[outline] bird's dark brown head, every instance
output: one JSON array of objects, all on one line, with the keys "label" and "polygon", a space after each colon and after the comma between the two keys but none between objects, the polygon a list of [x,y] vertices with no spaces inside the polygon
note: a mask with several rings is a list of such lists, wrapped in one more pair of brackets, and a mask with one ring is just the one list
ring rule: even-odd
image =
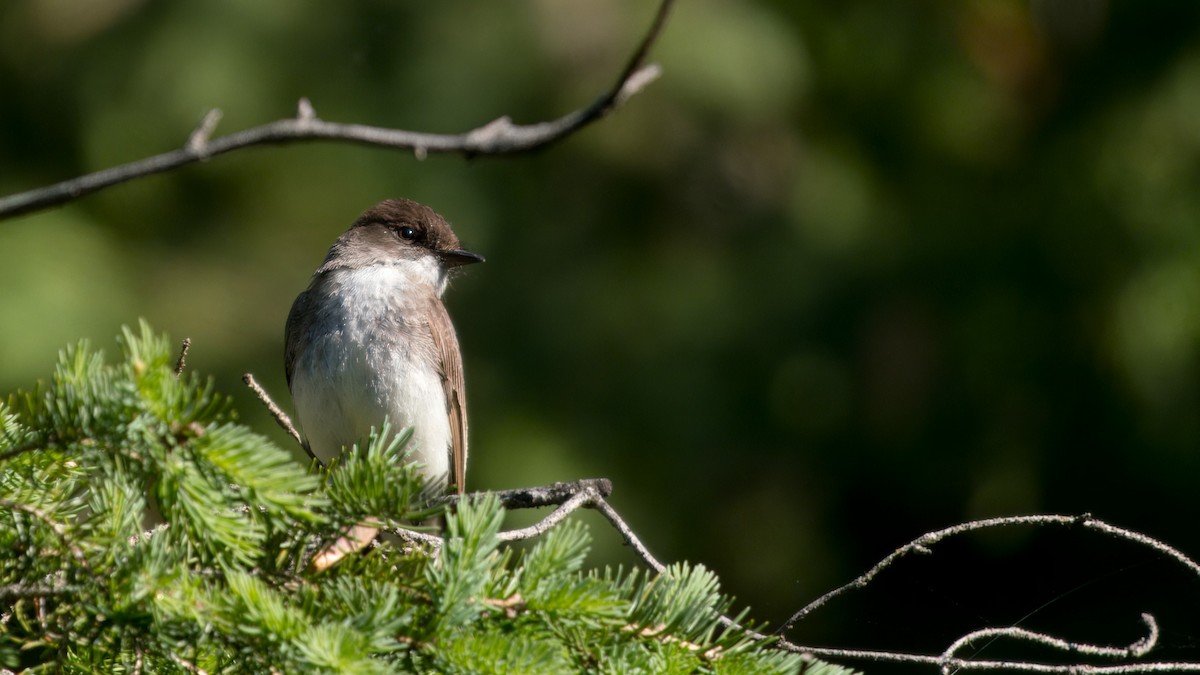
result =
[{"label": "bird's dark brown head", "polygon": [[481,256],[462,249],[458,238],[447,221],[428,206],[407,199],[390,199],[381,202],[364,212],[347,231],[342,234],[330,250],[322,269],[337,267],[357,267],[388,262],[397,259],[416,259],[432,254],[447,269],[484,260]]}]

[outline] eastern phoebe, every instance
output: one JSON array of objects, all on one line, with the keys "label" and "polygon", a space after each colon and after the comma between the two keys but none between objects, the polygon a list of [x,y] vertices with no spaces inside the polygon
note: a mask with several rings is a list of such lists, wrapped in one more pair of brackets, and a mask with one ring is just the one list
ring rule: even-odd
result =
[{"label": "eastern phoebe", "polygon": [[[288,316],[285,334],[285,370],[299,425],[313,454],[325,463],[389,419],[396,428],[413,427],[409,460],[421,463],[426,480],[464,492],[467,455],[467,418],[461,355],[456,333],[441,298],[453,269],[484,259],[462,248],[450,225],[432,209],[411,200],[385,200],[363,213],[334,243],[306,289],[297,297]],[[359,525],[312,563],[321,570],[347,553],[364,547],[376,536],[375,528]]]}]

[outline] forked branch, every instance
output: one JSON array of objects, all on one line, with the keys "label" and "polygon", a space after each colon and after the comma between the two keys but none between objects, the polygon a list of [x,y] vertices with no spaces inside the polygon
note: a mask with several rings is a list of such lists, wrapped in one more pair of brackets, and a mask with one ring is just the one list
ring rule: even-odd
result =
[{"label": "forked branch", "polygon": [[[1200,663],[1185,662],[1133,661],[1144,657],[1157,646],[1159,631],[1157,622],[1151,614],[1140,615],[1147,633],[1129,645],[1116,647],[1067,641],[1055,636],[1014,627],[986,628],[970,632],[954,641],[940,654],[920,654],[873,650],[835,649],[801,645],[782,637],[801,620],[843,594],[866,587],[881,573],[900,559],[913,553],[929,554],[933,546],[948,538],[985,529],[1021,526],[1054,526],[1077,527],[1150,548],[1174,560],[1200,579],[1200,564],[1174,547],[1142,533],[1115,526],[1086,514],[1078,516],[1044,515],[1001,517],[967,522],[925,534],[894,551],[858,578],[821,596],[798,611],[774,633],[780,649],[826,658],[929,665],[939,668],[944,674],[962,670],[987,671],[1005,671],[1052,674],[1125,675],[1168,672],[1200,672]],[[983,639],[1007,639],[1035,644],[1067,653],[1097,658],[1124,659],[1124,663],[1098,665],[1091,663],[1063,664],[964,658],[958,655],[964,647]]]}]

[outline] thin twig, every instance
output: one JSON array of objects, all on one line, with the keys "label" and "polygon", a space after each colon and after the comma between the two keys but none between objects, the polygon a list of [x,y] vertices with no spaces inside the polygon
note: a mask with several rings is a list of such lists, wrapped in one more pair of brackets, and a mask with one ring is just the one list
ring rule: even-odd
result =
[{"label": "thin twig", "polygon": [[206,157],[209,141],[219,122],[223,115],[219,109],[212,109],[206,114],[201,123],[193,132],[190,136],[186,145],[187,149],[193,152],[202,158]]},{"label": "thin twig", "polygon": [[[527,527],[499,533],[500,541],[515,541],[539,536],[565,520],[566,516],[581,508],[591,508],[600,512],[621,535],[624,541],[644,563],[660,574],[666,569],[653,555],[605,498],[611,494],[612,486],[608,479],[585,479],[571,483],[557,483],[545,487],[508,491],[505,508],[514,509],[558,504],[560,506],[540,521]],[[472,499],[482,495],[467,495]]]},{"label": "thin twig", "polygon": [[[1085,514],[1076,519],[1083,527],[1137,543],[1167,555],[1186,567],[1196,576],[1200,579],[1200,565],[1184,553],[1165,543],[1142,533],[1118,527],[1095,518],[1090,514]],[[1047,516],[1047,518],[1054,518],[1054,516]]]},{"label": "thin twig", "polygon": [[630,526],[625,522],[608,502],[601,498],[597,498],[589,505],[601,513],[618,531],[627,545],[631,547],[637,556],[651,568],[660,574],[666,570],[666,566],[661,563],[650,553],[648,549],[635,534]]},{"label": "thin twig", "polygon": [[[1158,626],[1152,616],[1143,613],[1142,618],[1148,629],[1148,634],[1126,647],[1109,647],[1069,642],[1047,635],[1015,628],[987,629],[973,632],[957,640],[940,655],[884,651],[817,647],[798,645],[782,638],[776,639],[773,646],[788,651],[827,659],[846,659],[937,666],[943,674],[955,671],[1005,671],[1077,675],[1130,675],[1161,672],[1200,672],[1200,663],[1180,662],[1149,662],[1099,666],[1090,664],[1051,664],[1021,661],[977,660],[952,656],[954,652],[969,642],[985,637],[1005,636],[1025,640],[1071,652],[1110,657],[1141,658],[1157,644]],[[760,639],[769,637],[753,631],[746,631],[751,638]]]},{"label": "thin twig", "polygon": [[557,525],[569,515],[581,507],[600,498],[593,488],[587,488],[573,496],[540,521],[524,528],[500,532],[498,536],[500,541],[508,542],[528,539],[542,535]]},{"label": "thin twig", "polygon": [[185,337],[182,341],[179,355],[174,369],[174,373],[177,378],[181,376],[186,366],[186,358],[191,345],[191,340],[189,337]]},{"label": "thin twig", "polygon": [[643,67],[651,49],[664,28],[674,0],[664,0],[659,6],[651,26],[635,51],[631,56],[610,91],[599,99],[594,106],[601,106],[595,113],[599,116],[603,116],[622,103],[659,75],[658,66]]},{"label": "thin twig", "polygon": [[[796,613],[775,633],[777,647],[784,650],[826,658],[917,664],[937,666],[945,673],[958,670],[1000,670],[1050,674],[1065,673],[1087,675],[1130,675],[1143,673],[1200,671],[1200,663],[1180,662],[1148,662],[1111,665],[1073,664],[1051,664],[1015,661],[975,660],[956,656],[957,652],[967,645],[980,639],[1002,637],[1024,640],[1069,652],[1098,657],[1121,658],[1142,658],[1156,646],[1159,633],[1157,622],[1152,615],[1143,614],[1142,619],[1148,630],[1147,635],[1125,647],[1109,647],[1071,642],[1056,637],[1019,628],[991,628],[974,631],[957,639],[940,655],[868,650],[824,648],[797,644],[779,636],[792,628],[800,620],[842,594],[865,586],[899,559],[911,553],[931,553],[931,547],[947,538],[988,528],[1033,525],[1077,526],[1145,546],[1174,559],[1200,579],[1200,564],[1174,547],[1147,535],[1115,526],[1086,514],[1080,516],[1044,515],[1001,517],[967,522],[925,534],[890,554],[865,573],[849,583],[825,594]],[[749,630],[750,637],[769,637]],[[726,618],[722,623],[729,625],[734,623]]]},{"label": "thin twig", "polygon": [[255,394],[268,410],[281,428],[285,431],[301,446],[311,459],[324,468],[324,464],[315,455],[296,429],[287,414],[277,405],[266,391],[257,382],[252,373],[245,373],[242,380]]},{"label": "thin twig", "polygon": [[1035,662],[995,660],[975,660],[959,658],[946,659],[939,655],[916,654],[884,651],[810,647],[801,647],[782,640],[774,643],[777,647],[826,659],[847,659],[935,666],[942,669],[981,671],[1005,671],[1050,674],[1079,675],[1131,675],[1143,673],[1180,672],[1200,672],[1200,663],[1184,662],[1145,662],[1109,665],[1073,664],[1051,664]]},{"label": "thin twig", "polygon": [[[529,539],[543,534],[563,521],[569,515],[580,508],[592,505],[612,492],[612,483],[608,478],[593,479],[583,479],[571,482],[557,482],[551,485],[491,492],[478,492],[461,495],[450,495],[438,501],[442,504],[453,505],[465,500],[476,501],[488,496],[498,497],[502,508],[513,510],[554,506],[558,507],[543,519],[527,527],[500,532],[499,541],[508,542]],[[397,526],[388,531],[407,541],[431,546],[439,550],[444,542],[442,537]]]},{"label": "thin twig", "polygon": [[980,640],[992,640],[996,638],[1007,638],[1029,642],[1066,652],[1102,657],[1130,659],[1143,657],[1156,646],[1159,635],[1158,625],[1153,616],[1144,612],[1141,617],[1147,628],[1148,634],[1126,647],[1113,647],[1066,641],[1058,637],[1013,626],[981,629],[967,634],[954,641],[941,655],[946,659],[955,658],[960,650]]},{"label": "thin twig", "polygon": [[307,100],[301,100],[297,117],[279,120],[214,139],[209,138],[220,116],[219,111],[210,111],[182,148],[44,187],[0,198],[0,220],[71,201],[96,191],[131,180],[167,171],[250,146],[328,140],[411,150],[419,159],[430,153],[454,153],[467,157],[504,155],[531,151],[549,146],[609,114],[656,77],[659,72],[658,66],[645,66],[648,53],[662,32],[674,0],[662,0],[651,25],[612,87],[591,104],[551,121],[522,125],[515,124],[506,116],[461,134],[434,134],[363,125],[328,122],[318,118]]},{"label": "thin twig", "polygon": [[526,539],[541,535],[563,521],[569,514],[582,508],[591,508],[600,512],[621,535],[624,541],[646,565],[660,573],[667,568],[653,556],[631,528],[605,498],[612,494],[612,481],[604,478],[555,483],[551,485],[490,493],[486,492],[447,497],[445,502],[454,503],[461,499],[476,500],[490,494],[500,497],[502,506],[510,510],[548,506],[559,506],[554,511],[535,524],[515,530],[505,531],[499,534],[501,541],[512,541]]},{"label": "thin twig", "polygon": [[594,478],[568,482],[557,482],[551,485],[487,492],[469,493],[465,495],[450,495],[440,501],[446,504],[454,504],[464,499],[474,501],[490,495],[499,499],[502,507],[509,510],[533,508],[548,506],[560,506],[576,495],[586,490],[594,490],[600,497],[608,497],[612,492],[612,481],[605,478]]},{"label": "thin twig", "polygon": [[[556,506],[552,512],[537,522],[526,527],[501,532],[497,535],[502,542],[518,541],[540,536],[565,520],[568,515],[584,507],[600,509],[648,564],[661,571],[662,567],[649,553],[616,512],[607,503],[604,498],[612,493],[612,484],[609,479],[597,478],[566,482],[558,482],[551,485],[492,492],[480,492],[447,496],[439,502],[451,506],[464,500],[476,501],[488,496],[498,497],[503,508],[510,510]],[[403,538],[440,548],[443,541],[441,537],[403,528],[392,528],[391,532]]]},{"label": "thin twig", "polygon": [[387,530],[409,544],[419,544],[433,547],[436,550],[441,548],[444,543],[444,539],[437,535],[401,527],[397,527]]},{"label": "thin twig", "polygon": [[1088,514],[1077,516],[1055,515],[1039,515],[1000,517],[967,522],[925,534],[894,551],[861,576],[846,584],[823,595],[795,613],[775,633],[784,634],[806,616],[835,598],[850,591],[865,587],[877,576],[901,558],[913,553],[930,553],[930,547],[947,538],[989,528],[1012,526],[1041,525],[1078,526],[1108,534],[1112,536],[1141,544],[1171,557],[1191,570],[1194,575],[1200,578],[1200,565],[1178,550],[1158,540],[1143,534],[1111,525],[1095,518]]}]

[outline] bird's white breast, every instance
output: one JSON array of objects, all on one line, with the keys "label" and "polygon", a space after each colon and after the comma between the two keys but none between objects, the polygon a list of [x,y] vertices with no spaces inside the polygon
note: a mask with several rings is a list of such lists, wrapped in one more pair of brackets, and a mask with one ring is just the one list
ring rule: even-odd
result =
[{"label": "bird's white breast", "polygon": [[443,483],[449,477],[451,433],[440,369],[427,323],[423,320],[415,294],[433,292],[420,276],[439,271],[389,265],[377,265],[365,268],[330,270],[323,282],[309,291],[316,296],[309,299],[320,307],[308,345],[295,358],[291,386],[299,423],[315,454],[325,462],[338,455],[342,447],[366,439],[372,427],[378,429],[387,416],[396,431],[411,426],[415,432],[409,446],[411,460],[423,464],[426,478]]}]

